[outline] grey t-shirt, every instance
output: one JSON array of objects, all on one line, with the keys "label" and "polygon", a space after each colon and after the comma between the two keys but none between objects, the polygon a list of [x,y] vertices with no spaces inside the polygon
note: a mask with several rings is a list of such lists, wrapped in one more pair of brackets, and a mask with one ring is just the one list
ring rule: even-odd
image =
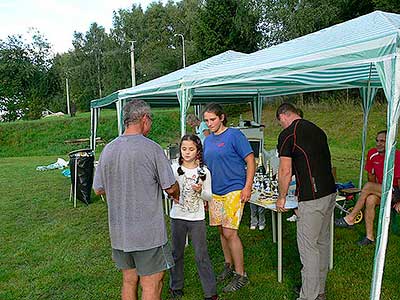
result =
[{"label": "grey t-shirt", "polygon": [[145,250],[161,246],[167,242],[167,236],[163,210],[162,189],[167,189],[175,183],[175,178],[169,162],[163,150],[158,144],[142,135],[126,135],[117,138],[107,145],[102,152],[96,170],[93,186],[95,190],[103,189],[106,193],[108,205],[109,228],[112,248],[127,252]]}]

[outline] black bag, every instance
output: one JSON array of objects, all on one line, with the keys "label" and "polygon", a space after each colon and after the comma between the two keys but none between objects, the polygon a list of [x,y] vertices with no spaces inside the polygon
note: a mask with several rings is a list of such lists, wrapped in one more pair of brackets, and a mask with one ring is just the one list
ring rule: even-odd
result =
[{"label": "black bag", "polygon": [[81,149],[69,153],[69,165],[71,173],[72,195],[74,196],[76,191],[76,198],[88,205],[91,201],[91,193],[93,181],[94,167],[94,152],[90,149]]}]

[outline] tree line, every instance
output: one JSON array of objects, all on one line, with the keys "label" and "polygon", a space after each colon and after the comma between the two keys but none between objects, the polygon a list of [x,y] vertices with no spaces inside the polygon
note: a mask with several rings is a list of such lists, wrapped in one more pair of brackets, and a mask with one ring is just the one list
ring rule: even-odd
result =
[{"label": "tree line", "polygon": [[108,33],[101,24],[93,23],[86,32],[74,32],[72,43],[73,49],[65,53],[54,55],[50,45],[39,31],[30,32],[31,41],[27,42],[21,35],[12,34],[6,39],[0,41],[0,118],[5,121],[40,118],[43,110],[60,111],[66,112],[66,79],[68,79],[70,98],[79,111],[88,111],[91,100],[103,97],[117,90],[131,86],[130,56],[131,42],[135,40],[134,47],[136,78],[136,83],[139,84],[182,68],[182,40],[180,34],[184,35],[185,43],[186,65],[190,65],[227,50],[232,50],[248,53],[298,37],[371,12],[378,9],[390,12],[400,13],[400,2],[396,0],[183,0],[179,2],[170,1],[165,5],[159,2],[152,2],[145,11],[140,5],[133,5],[127,9],[120,9],[113,12],[113,25]]}]

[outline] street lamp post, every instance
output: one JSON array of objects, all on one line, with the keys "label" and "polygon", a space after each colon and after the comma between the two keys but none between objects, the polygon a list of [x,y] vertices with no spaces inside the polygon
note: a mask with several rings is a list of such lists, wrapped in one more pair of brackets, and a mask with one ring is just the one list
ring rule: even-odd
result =
[{"label": "street lamp post", "polygon": [[135,45],[136,41],[130,41],[131,45],[130,51],[131,63],[131,71],[132,87],[135,86],[136,86],[135,69],[134,49],[134,43]]},{"label": "street lamp post", "polygon": [[98,54],[99,49],[97,49],[96,53],[95,51],[95,56],[97,67],[97,77],[99,93],[99,97],[102,98],[102,90],[101,86],[100,69],[100,61],[99,52]]},{"label": "street lamp post", "polygon": [[174,37],[179,36],[182,38],[182,54],[183,64],[183,68],[187,67],[185,65],[185,42],[184,35],[182,34],[174,34]]},{"label": "street lamp post", "polygon": [[70,117],[71,113],[70,106],[69,89],[69,84],[68,75],[66,74],[67,75],[66,78],[66,89],[67,105],[67,113]]}]

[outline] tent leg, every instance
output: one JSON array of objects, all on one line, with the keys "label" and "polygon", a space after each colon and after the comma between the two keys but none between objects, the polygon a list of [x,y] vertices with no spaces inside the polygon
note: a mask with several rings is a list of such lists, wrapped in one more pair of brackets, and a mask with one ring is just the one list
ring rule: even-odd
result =
[{"label": "tent leg", "polygon": [[72,202],[73,188],[73,186],[71,182],[70,189],[69,201]]},{"label": "tent leg", "polygon": [[74,183],[74,208],[78,207],[77,206],[77,158],[75,161]]}]

